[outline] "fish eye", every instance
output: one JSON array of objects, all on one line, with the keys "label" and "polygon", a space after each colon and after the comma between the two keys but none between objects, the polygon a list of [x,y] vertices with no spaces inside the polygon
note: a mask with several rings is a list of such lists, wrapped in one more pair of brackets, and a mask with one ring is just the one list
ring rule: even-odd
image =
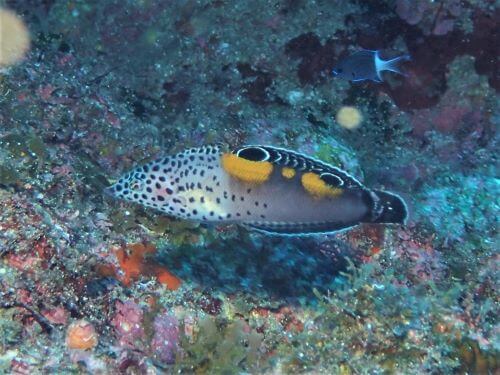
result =
[{"label": "fish eye", "polygon": [[130,190],[135,191],[141,191],[143,186],[142,185],[141,181],[134,179],[130,184]]}]

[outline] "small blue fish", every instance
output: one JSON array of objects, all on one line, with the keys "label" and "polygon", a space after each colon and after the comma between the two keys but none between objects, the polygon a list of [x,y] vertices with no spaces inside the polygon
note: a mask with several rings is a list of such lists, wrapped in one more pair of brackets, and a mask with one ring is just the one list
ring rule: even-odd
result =
[{"label": "small blue fish", "polygon": [[399,68],[399,64],[402,62],[411,60],[410,55],[404,55],[388,60],[384,60],[380,58],[379,51],[365,50],[361,50],[341,60],[335,67],[332,72],[334,76],[356,82],[367,80],[371,80],[377,82],[382,82],[381,71],[391,71],[404,75]]}]

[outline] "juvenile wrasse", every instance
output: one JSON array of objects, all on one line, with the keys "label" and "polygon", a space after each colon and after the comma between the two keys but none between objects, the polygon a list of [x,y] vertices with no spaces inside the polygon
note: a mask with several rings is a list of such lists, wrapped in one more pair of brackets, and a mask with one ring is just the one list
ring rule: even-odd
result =
[{"label": "juvenile wrasse", "polygon": [[406,203],[396,194],[367,188],[346,172],[338,168],[294,151],[269,146],[251,145],[238,148],[230,152],[224,152],[220,146],[208,146],[188,149],[173,156],[157,159],[126,174],[105,191],[112,196],[154,208],[174,217],[203,222],[238,223],[259,230],[277,234],[293,234],[297,235],[336,231],[352,227],[361,223],[405,223],[407,216]]}]

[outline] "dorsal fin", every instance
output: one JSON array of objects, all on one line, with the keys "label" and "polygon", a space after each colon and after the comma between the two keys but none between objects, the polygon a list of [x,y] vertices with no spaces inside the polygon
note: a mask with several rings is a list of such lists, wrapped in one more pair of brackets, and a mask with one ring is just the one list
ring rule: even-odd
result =
[{"label": "dorsal fin", "polygon": [[271,146],[251,145],[239,147],[231,152],[238,156],[251,161],[266,161],[279,166],[292,168],[295,170],[305,172],[312,172],[316,174],[328,185],[334,188],[341,187],[345,188],[364,187],[360,182],[348,173],[334,166],[294,151]]}]

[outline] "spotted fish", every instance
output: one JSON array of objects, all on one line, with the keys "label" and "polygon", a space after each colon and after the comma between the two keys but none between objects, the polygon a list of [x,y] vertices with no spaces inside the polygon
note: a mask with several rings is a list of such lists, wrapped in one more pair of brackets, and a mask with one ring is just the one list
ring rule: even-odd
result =
[{"label": "spotted fish", "polygon": [[174,217],[204,222],[237,223],[262,231],[278,234],[292,234],[296,235],[338,231],[363,223],[405,223],[407,216],[407,209],[403,199],[392,193],[368,189],[345,171],[315,159],[293,151],[269,146],[252,145],[238,148],[228,153],[218,146],[208,146],[188,149],[173,156],[157,159],[126,174],[105,191],[112,196],[154,208]]}]

